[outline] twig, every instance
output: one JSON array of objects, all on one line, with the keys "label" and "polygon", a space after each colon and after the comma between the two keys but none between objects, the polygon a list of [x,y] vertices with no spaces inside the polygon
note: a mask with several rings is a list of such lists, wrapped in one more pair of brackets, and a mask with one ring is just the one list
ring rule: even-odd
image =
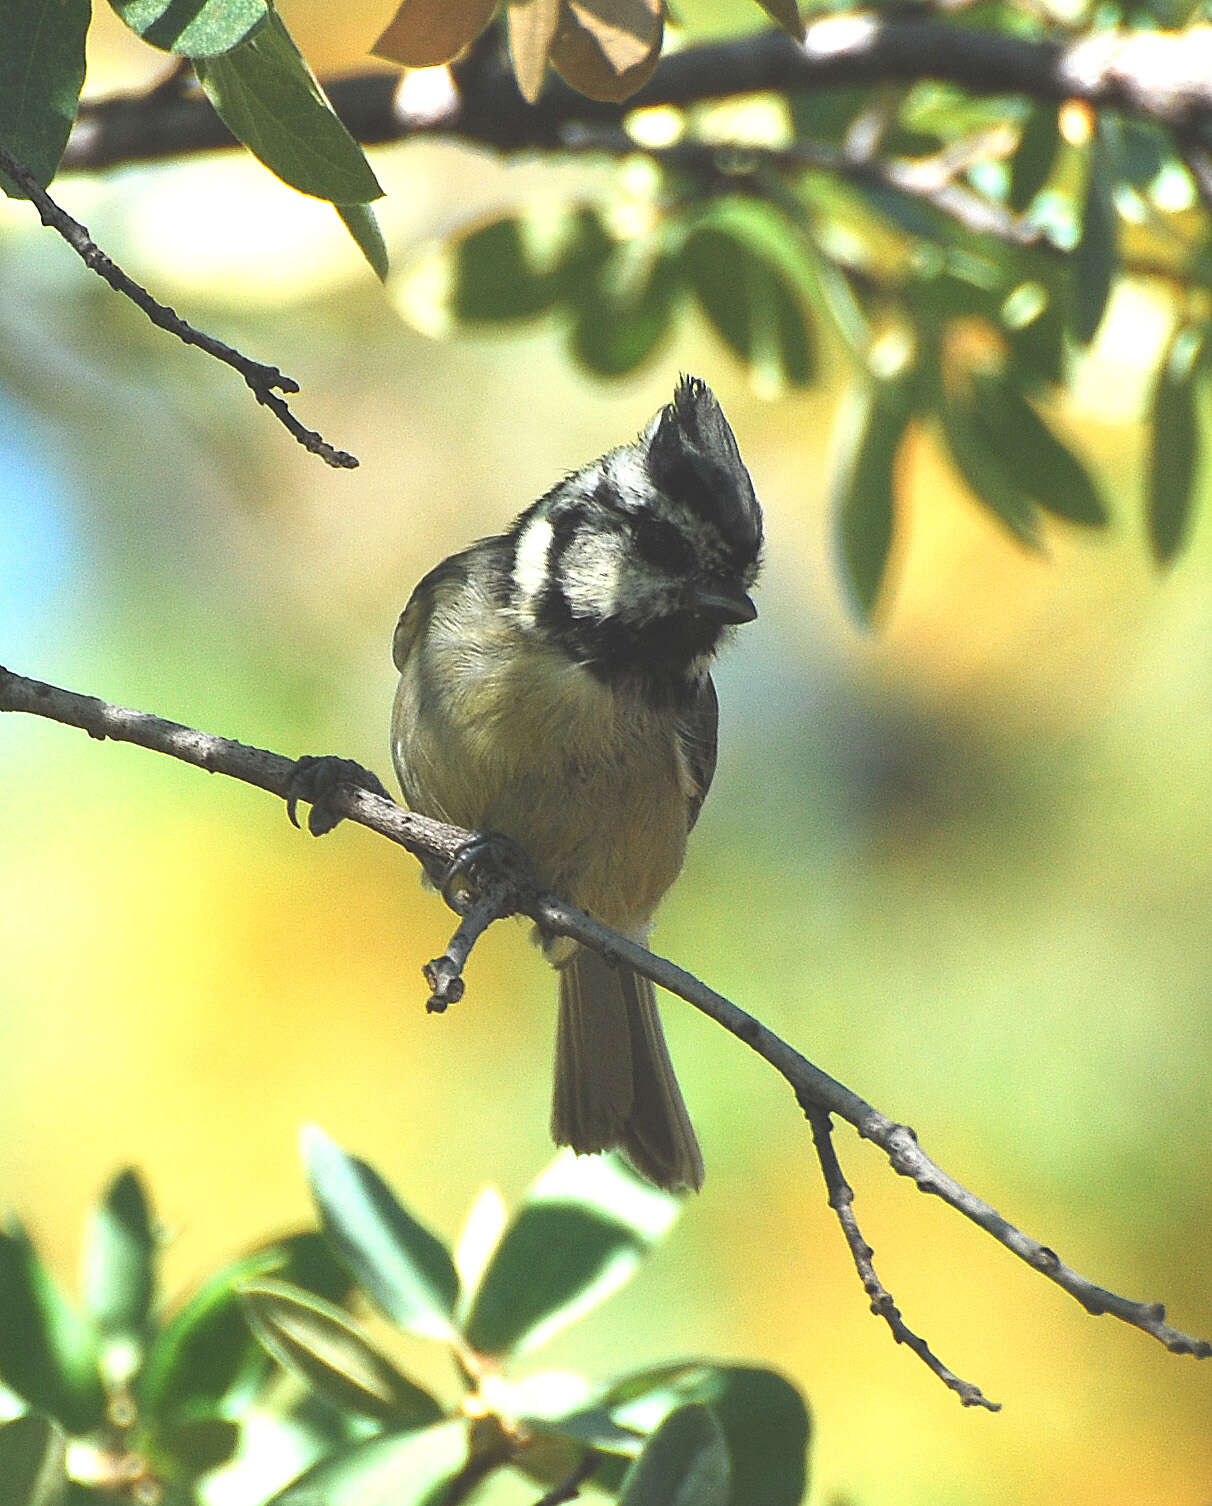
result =
[{"label": "twig", "polygon": [[[1170,1352],[1204,1358],[1212,1356],[1212,1344],[1168,1326],[1163,1305],[1129,1299],[1098,1286],[1060,1260],[1054,1251],[1020,1230],[935,1164],[920,1146],[913,1130],[881,1113],[852,1090],[825,1073],[752,1016],[677,965],[648,951],[552,894],[527,888],[533,881],[526,870],[518,876],[514,892],[500,894],[501,913],[525,913],[548,933],[567,937],[629,967],[699,1009],[764,1058],[786,1080],[806,1114],[838,1116],[884,1151],[897,1174],[911,1178],[921,1191],[936,1195],[1074,1298],[1091,1314],[1109,1314],[1159,1340]],[[83,729],[93,737],[135,743],[213,772],[220,772],[286,798],[296,762],[282,756],[26,678],[0,667],[0,710],[28,712]],[[430,862],[450,866],[477,840],[474,834],[404,811],[388,799],[352,785],[338,785],[328,801],[333,812],[368,827]]]},{"label": "twig", "polygon": [[907,1326],[890,1293],[877,1276],[873,1262],[874,1250],[862,1235],[853,1207],[854,1194],[842,1171],[833,1142],[830,1116],[809,1103],[802,1103],[811,1127],[815,1147],[828,1192],[829,1205],[835,1212],[874,1314],[886,1321],[896,1342],[906,1344],[948,1388],[956,1392],[964,1406],[978,1406],[993,1412],[1001,1411],[1000,1404],[987,1399],[976,1385],[961,1379],[936,1357],[927,1343]]},{"label": "twig", "polygon": [[574,1469],[560,1482],[536,1502],[533,1506],[563,1506],[579,1497],[581,1485],[587,1482],[593,1474],[599,1461],[598,1455],[592,1450],[585,1455]]},{"label": "twig", "polygon": [[479,938],[493,922],[517,911],[512,906],[512,890],[491,883],[476,889],[463,917],[444,954],[426,963],[421,970],[432,992],[426,1006],[428,1012],[440,1013],[463,997],[465,988],[462,973],[472,949]]},{"label": "twig", "polygon": [[194,328],[171,308],[158,302],[95,244],[86,228],[52,200],[27,167],[0,145],[0,168],[15,181],[36,207],[43,224],[55,230],[92,270],[117,292],[131,300],[153,324],[238,371],[260,404],[267,406],[303,447],[337,469],[357,467],[357,458],[328,444],[317,432],[308,429],[295,417],[279,392],[298,393],[299,384],[271,366],[255,362],[218,339]]}]

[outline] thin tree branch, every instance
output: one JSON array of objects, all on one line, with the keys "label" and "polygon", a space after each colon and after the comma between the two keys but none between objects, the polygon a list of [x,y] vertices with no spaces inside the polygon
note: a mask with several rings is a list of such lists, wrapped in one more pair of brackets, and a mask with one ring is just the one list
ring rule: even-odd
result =
[{"label": "thin tree branch", "polygon": [[[787,1082],[814,1125],[825,1116],[838,1116],[884,1151],[897,1174],[911,1178],[921,1191],[936,1195],[1078,1301],[1090,1314],[1110,1314],[1156,1339],[1173,1353],[1212,1357],[1212,1344],[1170,1327],[1162,1304],[1130,1300],[1094,1283],[1064,1263],[1054,1251],[1019,1229],[943,1170],[922,1149],[912,1128],[891,1119],[812,1063],[755,1018],[675,964],[648,951],[554,895],[538,890],[530,873],[517,875],[513,893],[502,897],[502,913],[526,913],[548,934],[566,936],[632,969],[701,1010],[765,1059]],[[253,785],[285,799],[291,797],[295,760],[20,676],[0,667],[0,711],[28,712],[85,730],[94,738],[130,742]],[[326,801],[332,812],[370,828],[433,864],[453,865],[478,838],[472,833],[405,811],[388,799],[350,784],[339,784]],[[817,1133],[818,1153],[833,1197],[837,1179],[828,1160],[832,1140]]]},{"label": "thin tree branch", "polygon": [[908,1328],[891,1294],[877,1276],[873,1265],[874,1250],[862,1235],[853,1207],[854,1193],[843,1174],[832,1138],[832,1125],[828,1115],[809,1103],[802,1103],[811,1127],[818,1158],[827,1187],[829,1205],[836,1214],[870,1304],[871,1312],[886,1321],[896,1342],[906,1344],[947,1387],[956,1392],[964,1406],[978,1406],[993,1412],[1000,1411],[1001,1405],[985,1397],[979,1387],[958,1377],[932,1351],[926,1341]]},{"label": "thin tree branch", "polygon": [[[359,141],[370,146],[436,132],[507,150],[559,149],[564,131],[573,124],[620,123],[631,109],[660,105],[685,106],[764,90],[793,94],[826,88],[931,79],[955,84],[976,95],[1018,95],[1056,104],[1072,99],[1152,120],[1169,130],[1189,134],[1212,117],[1212,40],[1203,24],[1181,32],[1102,32],[1060,38],[1031,38],[955,24],[938,14],[845,13],[825,16],[809,25],[802,45],[776,30],[729,41],[698,45],[664,56],[649,83],[623,106],[586,100],[552,74],[534,107],[523,101],[506,61],[495,48],[479,47],[455,72],[459,94],[450,109],[428,117],[401,107],[395,74],[368,73],[331,80],[324,85],[337,113]],[[63,170],[94,171],[123,162],[169,157],[236,145],[201,92],[117,97],[83,104],[63,161]]]},{"label": "thin tree branch", "polygon": [[94,243],[86,227],[69,215],[45,192],[29,169],[0,145],[0,168],[17,183],[37,209],[43,225],[53,228],[91,269],[120,294],[132,301],[153,324],[233,368],[242,376],[259,403],[268,407],[302,446],[335,468],[353,468],[359,464],[355,456],[333,447],[316,432],[308,429],[295,417],[279,392],[298,393],[300,385],[274,367],[255,362],[216,338],[194,328],[169,307],[158,302]]}]

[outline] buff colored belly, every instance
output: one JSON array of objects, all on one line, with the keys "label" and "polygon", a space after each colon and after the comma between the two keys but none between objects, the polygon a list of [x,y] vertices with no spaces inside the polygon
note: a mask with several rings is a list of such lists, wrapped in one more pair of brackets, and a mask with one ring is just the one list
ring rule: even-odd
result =
[{"label": "buff colored belly", "polygon": [[447,673],[439,679],[423,652],[413,655],[402,674],[393,725],[393,753],[406,800],[414,810],[470,828],[500,830],[518,841],[533,858],[541,882],[621,930],[643,935],[659,900],[682,867],[687,831],[685,778],[673,729],[667,720],[632,705],[555,651],[506,658],[493,650],[477,655],[464,644],[457,658],[440,655]]}]

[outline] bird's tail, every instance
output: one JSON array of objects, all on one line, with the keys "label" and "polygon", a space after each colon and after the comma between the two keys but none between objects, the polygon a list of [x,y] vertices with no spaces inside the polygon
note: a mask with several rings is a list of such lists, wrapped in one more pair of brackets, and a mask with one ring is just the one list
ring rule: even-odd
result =
[{"label": "bird's tail", "polygon": [[592,950],[579,949],[561,969],[552,1126],[555,1143],[570,1146],[578,1153],[593,1153],[620,1147],[642,1174],[664,1189],[700,1188],[705,1174],[701,1153],[670,1059],[651,982],[627,968],[611,966]]}]

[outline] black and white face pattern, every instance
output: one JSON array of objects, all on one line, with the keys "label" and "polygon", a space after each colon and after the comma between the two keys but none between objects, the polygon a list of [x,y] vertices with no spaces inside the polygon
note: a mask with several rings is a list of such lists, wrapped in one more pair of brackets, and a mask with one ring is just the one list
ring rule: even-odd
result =
[{"label": "black and white face pattern", "polygon": [[566,479],[519,518],[509,535],[513,543],[511,606],[519,622],[546,635],[601,678],[638,673],[669,694],[701,677],[726,628],[757,615],[747,595],[758,569],[762,539],[761,512],[729,426],[710,391],[700,381],[682,379],[673,402],[660,412],[635,443],[615,450]]}]

